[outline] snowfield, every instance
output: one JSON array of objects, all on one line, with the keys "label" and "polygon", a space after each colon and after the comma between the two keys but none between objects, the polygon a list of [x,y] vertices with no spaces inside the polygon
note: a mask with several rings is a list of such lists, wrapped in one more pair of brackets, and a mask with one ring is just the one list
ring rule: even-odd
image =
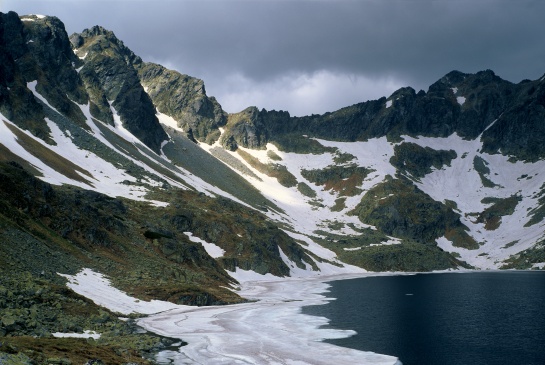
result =
[{"label": "snowfield", "polygon": [[[290,224],[294,231],[313,236],[315,230],[329,231],[333,233],[346,235],[357,234],[348,224],[360,229],[371,227],[359,221],[358,217],[345,215],[354,208],[369,189],[383,181],[387,175],[395,176],[395,169],[388,161],[394,155],[393,145],[384,137],[363,142],[337,142],[315,139],[324,146],[337,148],[340,153],[350,153],[356,158],[348,163],[356,163],[360,166],[373,170],[359,187],[363,192],[359,195],[346,197],[345,203],[346,207],[338,212],[331,210],[339,196],[334,192],[324,190],[322,186],[317,186],[304,178],[300,172],[304,169],[308,170],[321,169],[336,165],[334,161],[335,154],[331,153],[315,154],[302,154],[282,152],[272,144],[268,143],[265,150],[255,150],[238,147],[264,164],[273,163],[282,165],[301,182],[305,182],[316,194],[316,198],[308,198],[298,191],[297,187],[288,188],[280,184],[277,180],[255,169],[236,152],[226,151],[255,174],[259,179],[243,174],[232,168],[255,187],[267,198],[272,201],[286,213],[280,216],[272,212],[267,213],[270,218],[283,221]],[[338,230],[333,231],[329,227],[329,223],[341,222],[345,225]],[[199,144],[204,150],[209,152],[214,147],[219,147],[219,141],[213,145]],[[280,161],[272,160],[267,156],[270,150],[280,157]],[[322,206],[317,206],[311,201],[319,201]]]},{"label": "snowfield", "polygon": [[[435,200],[442,202],[449,200],[456,202],[461,218],[461,222],[469,228],[469,234],[481,245],[476,251],[453,246],[445,237],[437,239],[438,246],[446,251],[458,253],[461,259],[477,268],[484,269],[497,269],[509,257],[533,246],[537,242],[545,238],[545,221],[526,227],[525,224],[530,220],[529,211],[538,205],[538,194],[545,183],[545,161],[539,161],[534,163],[510,162],[509,157],[498,154],[492,155],[481,153],[482,143],[479,138],[472,141],[465,140],[455,134],[445,138],[432,138],[424,137],[416,138],[404,136],[405,141],[439,150],[454,150],[458,157],[452,161],[451,166],[443,166],[441,170],[436,169],[417,182],[417,186]],[[472,213],[480,213],[491,205],[482,202],[486,197],[507,198],[518,195],[521,199],[512,215],[502,216],[500,226],[494,230],[487,230],[484,223],[478,223]],[[484,160],[490,172],[486,177],[494,183],[494,187],[485,187],[473,165],[475,156]]]},{"label": "snowfield", "polygon": [[[413,183],[438,202],[454,201],[461,221],[468,228],[468,232],[479,244],[479,248],[472,250],[456,247],[443,236],[435,241],[443,250],[459,255],[460,259],[479,269],[495,269],[501,267],[505,260],[545,239],[545,221],[527,226],[531,210],[539,205],[539,194],[545,183],[545,160],[534,163],[510,162],[508,156],[481,153],[482,143],[479,138],[469,142],[454,134],[446,138],[418,138],[403,136],[404,141],[439,150],[455,150],[458,156],[449,165],[435,170]],[[295,239],[304,242],[303,248],[333,263],[343,265],[332,251],[324,248],[312,241],[321,231],[341,235],[359,235],[358,230],[375,227],[363,223],[355,216],[346,214],[356,207],[366,193],[388,176],[396,176],[396,170],[390,163],[396,144],[383,137],[361,142],[339,142],[316,139],[322,146],[335,148],[336,152],[317,154],[302,154],[282,152],[270,142],[264,150],[240,149],[265,164],[273,163],[284,166],[299,182],[303,182],[315,193],[315,197],[304,196],[296,187],[285,187],[275,178],[270,177],[254,168],[237,152],[225,151],[253,173],[247,176],[232,168],[278,207],[280,211],[270,209],[265,213],[270,219],[283,224],[284,231]],[[144,176],[138,179],[128,174],[119,163],[108,162],[93,152],[78,147],[71,133],[45,117],[45,121],[51,131],[50,136],[57,145],[49,145],[0,115],[0,143],[13,153],[26,160],[42,174],[41,179],[52,184],[68,184],[97,191],[115,197],[123,197],[162,206],[169,203],[147,199],[149,189],[162,187],[161,181],[182,189],[193,188],[210,196],[224,196],[244,205],[248,205],[217,187],[208,183],[181,167],[173,164],[162,151],[172,140],[162,141],[160,155],[144,145],[124,127],[117,112],[110,101],[110,107],[114,117],[114,126],[102,123],[91,116],[89,105],[77,105],[85,117],[89,130],[83,132],[111,151],[142,169]],[[351,154],[355,158],[343,164],[361,166],[371,171],[359,187],[361,193],[355,196],[342,197],[336,192],[314,184],[304,178],[302,171],[328,168],[337,165],[335,159],[340,154]],[[484,198],[507,198],[515,196],[520,199],[513,213],[501,217],[498,229],[487,230],[484,223],[477,222],[477,216],[493,204]],[[68,177],[26,149],[18,139],[17,133],[73,163],[80,180],[73,174]],[[307,270],[298,269],[281,251],[282,257],[295,276],[324,275],[340,272],[329,263],[306,262]],[[201,243],[211,257],[220,258],[224,252],[219,246],[190,236],[191,240]],[[27,82],[27,87],[45,107],[59,113],[36,89],[37,81]],[[158,112],[157,116],[162,125],[181,131],[173,117]],[[479,159],[489,171],[479,174],[474,165],[474,159]],[[198,144],[206,152],[220,145],[218,140],[214,145]],[[344,207],[333,209],[340,197],[344,200]],[[345,265],[342,269],[354,272],[363,270]],[[321,272],[313,272],[311,264],[319,266]],[[401,242],[392,236],[392,241],[385,244],[396,244]],[[490,183],[485,187],[482,179],[487,179]],[[452,88],[455,97],[459,90]],[[274,154],[281,159],[270,159]]]},{"label": "snowfield", "polygon": [[[510,162],[508,156],[481,153],[482,143],[479,138],[470,142],[454,134],[446,138],[413,137],[403,136],[404,141],[439,150],[454,150],[457,154],[451,165],[436,169],[414,183],[436,201],[444,202],[449,201],[455,202],[463,224],[469,228],[468,232],[480,245],[478,249],[470,250],[454,246],[444,237],[437,239],[438,246],[446,251],[457,254],[463,260],[477,268],[494,269],[501,267],[505,260],[532,246],[545,238],[545,221],[525,227],[530,218],[529,211],[538,205],[539,194],[545,182],[545,160],[533,163]],[[359,234],[353,229],[374,228],[359,221],[357,217],[346,215],[358,204],[369,189],[384,181],[387,175],[395,176],[396,170],[389,162],[394,153],[394,144],[383,137],[361,142],[338,142],[316,139],[323,146],[336,148],[339,153],[347,153],[356,157],[345,164],[356,164],[371,170],[359,188],[363,192],[355,196],[344,197],[345,207],[339,211],[331,211],[339,197],[338,193],[313,184],[303,177],[302,170],[322,169],[335,165],[335,153],[309,154],[285,153],[268,143],[265,150],[241,149],[265,164],[276,163],[284,166],[300,182],[305,182],[316,194],[315,198],[306,197],[295,187],[283,187],[277,180],[256,170],[237,153],[226,151],[248,168],[257,178],[237,172],[265,196],[276,204],[284,213],[271,209],[266,213],[270,219],[288,224],[286,232],[308,243],[304,248],[327,260],[338,262],[334,253],[315,244],[309,237],[316,236],[318,230],[343,235]],[[97,191],[111,196],[143,201],[159,206],[169,204],[145,198],[151,187],[161,187],[159,182],[146,177],[139,181],[122,168],[107,161],[90,151],[77,147],[70,132],[62,129],[50,119],[45,119],[56,145],[51,145],[19,128],[0,114],[0,142],[13,153],[26,160],[42,174],[41,179],[54,185],[67,184]],[[90,131],[86,133],[111,150],[142,168],[146,172],[167,181],[170,185],[185,189],[191,186],[210,196],[225,196],[244,205],[245,203],[178,166],[173,165],[164,154],[158,155],[145,146],[123,126],[116,110],[111,106],[115,126],[105,125],[92,118],[88,105],[77,105],[85,116]],[[25,149],[14,132],[15,128],[30,139],[74,164],[81,179],[67,177]],[[484,223],[478,223],[475,217],[493,203],[482,203],[485,198],[508,198],[515,195],[520,199],[513,214],[503,216],[497,229],[487,230]],[[52,110],[56,111],[36,89],[37,81],[26,83],[35,96]],[[167,115],[158,113],[159,120],[166,126],[180,130],[175,120]],[[490,172],[480,176],[473,165],[476,158],[482,160]],[[205,242],[204,246],[212,257],[220,257],[221,251]],[[206,151],[219,146],[217,142],[212,146],[202,143],[198,144]],[[490,188],[483,185],[482,176],[495,184]],[[129,152],[119,141],[128,141],[133,148]],[[271,160],[270,151],[280,157],[281,161]],[[165,140],[162,147],[172,142]],[[172,174],[165,174],[167,168]]]}]

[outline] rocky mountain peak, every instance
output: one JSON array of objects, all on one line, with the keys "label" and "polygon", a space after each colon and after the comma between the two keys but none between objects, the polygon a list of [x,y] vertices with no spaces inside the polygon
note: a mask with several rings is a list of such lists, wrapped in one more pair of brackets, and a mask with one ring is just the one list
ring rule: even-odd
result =
[{"label": "rocky mountain peak", "polygon": [[[20,58],[26,51],[26,44],[24,40],[23,25],[18,15],[14,12],[11,11],[5,14],[1,14],[0,19],[0,38],[2,42],[2,48],[6,53],[2,52],[2,56],[11,56],[12,60]],[[3,73],[0,77],[5,75]]]},{"label": "rocky mountain peak", "polygon": [[227,115],[215,98],[207,96],[203,80],[169,70],[158,64],[142,62],[134,64],[141,82],[146,88],[147,92],[160,112],[169,115],[177,121],[178,127],[184,130],[190,138],[209,143],[215,142],[220,136],[219,128],[225,125],[227,121]]},{"label": "rocky mountain peak", "polygon": [[80,72],[82,78],[90,94],[95,96],[95,114],[100,120],[112,122],[112,116],[111,107],[113,107],[120,118],[122,125],[140,140],[154,151],[158,152],[161,144],[168,137],[160,125],[155,113],[155,107],[141,84],[136,68],[143,61],[137,56],[118,39],[113,32],[99,26],[95,26],[78,34],[71,34],[70,40],[75,52],[83,61],[84,65]]},{"label": "rocky mountain peak", "polygon": [[141,58],[137,56],[120,40],[116,36],[114,32],[97,25],[96,25],[91,28],[86,29],[80,33],[75,33],[70,36],[70,41],[76,53],[81,57],[88,53],[91,49],[95,53],[105,53],[111,56],[122,56],[130,63],[138,63],[142,62]]},{"label": "rocky mountain peak", "polygon": [[[24,16],[21,18],[24,25],[25,35],[25,39],[30,52],[33,56],[33,61],[38,68],[28,68],[27,81],[38,80],[38,84],[42,85],[43,90],[46,95],[52,93],[54,88],[58,87],[66,91],[70,99],[84,105],[87,101],[87,97],[81,81],[74,67],[81,63],[72,51],[70,42],[63,23],[56,17],[52,16],[38,17],[34,15],[30,17]],[[48,83],[54,82],[54,85],[46,85],[45,79],[50,77],[44,73],[50,74],[55,77]],[[61,110],[69,109],[69,105],[59,105]],[[69,100],[63,100],[64,104],[71,103]]]},{"label": "rocky mountain peak", "polygon": [[388,99],[397,99],[401,97],[413,97],[417,96],[415,90],[411,87],[403,87],[393,92]]},{"label": "rocky mountain peak", "polygon": [[12,11],[6,14],[0,13],[0,113],[20,127],[45,140],[49,134],[49,128],[42,123],[44,116],[40,106],[26,86],[26,78],[21,69],[22,68],[32,69],[31,65],[32,61],[25,38],[24,27],[18,15]]},{"label": "rocky mountain peak", "polygon": [[455,70],[453,70],[440,79],[440,82],[450,86],[455,86],[461,83],[465,80],[468,75],[462,72]]},{"label": "rocky mountain peak", "polygon": [[[30,131],[35,135],[49,143],[49,129],[44,120],[44,113],[38,100],[28,88],[28,84],[34,82],[35,92],[39,93],[53,107],[76,123],[84,123],[84,116],[79,108],[72,101],[85,105],[88,99],[82,83],[74,67],[79,61],[72,52],[63,23],[55,17],[31,15],[19,17],[14,12],[0,15],[1,20],[0,25],[2,56],[2,83],[5,88],[4,95],[0,101],[0,111],[8,118],[22,128]],[[8,87],[11,92],[7,92]]]},{"label": "rocky mountain peak", "polygon": [[95,26],[83,30],[81,34],[82,37],[89,37],[104,36],[112,40],[119,41],[117,37],[115,36],[114,32],[107,29],[99,25],[95,25]]},{"label": "rocky mountain peak", "polygon": [[[246,148],[262,148],[267,142],[265,126],[264,127],[260,112],[256,106],[251,106],[238,113],[230,114],[228,120],[225,132],[222,136],[221,143],[223,147],[231,151],[236,150],[239,145]],[[266,114],[265,109],[262,114]]]}]

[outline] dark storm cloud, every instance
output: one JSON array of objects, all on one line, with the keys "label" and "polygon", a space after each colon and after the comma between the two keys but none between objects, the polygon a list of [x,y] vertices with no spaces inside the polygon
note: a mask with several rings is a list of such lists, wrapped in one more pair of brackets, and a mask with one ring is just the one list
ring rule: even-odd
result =
[{"label": "dark storm cloud", "polygon": [[[260,90],[280,88],[279,80],[299,79],[308,82],[305,87],[292,85],[291,93],[307,97],[306,87],[317,82],[329,82],[346,90],[336,90],[336,95],[353,92],[356,101],[373,88],[380,92],[389,90],[387,86],[410,85],[417,89],[424,88],[454,68],[467,73],[492,68],[499,76],[514,82],[527,78],[534,79],[545,73],[545,1],[483,0],[472,1],[458,0],[308,1],[83,1],[7,1],[14,11],[54,14],[64,21],[69,31],[80,31],[95,24],[100,24],[110,29],[132,49],[145,59],[164,63],[182,72],[202,78],[220,94],[230,92],[247,97]],[[247,89],[236,91],[236,85],[225,85],[237,79]],[[367,84],[365,92],[358,84]],[[315,86],[328,89],[326,84]]]}]

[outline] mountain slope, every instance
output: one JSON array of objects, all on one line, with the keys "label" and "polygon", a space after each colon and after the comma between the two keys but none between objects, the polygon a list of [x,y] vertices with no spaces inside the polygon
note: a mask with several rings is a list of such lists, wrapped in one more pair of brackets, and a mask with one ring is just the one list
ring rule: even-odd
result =
[{"label": "mountain slope", "polygon": [[[53,17],[9,13],[0,15],[0,292],[1,336],[15,336],[11,346],[33,347],[32,360],[41,361],[40,353],[58,354],[47,338],[52,332],[95,330],[107,335],[97,348],[83,347],[113,360],[120,348],[140,356],[163,347],[167,340],[149,335],[144,346],[134,328],[64,287],[65,277],[89,268],[108,276],[115,286],[142,300],[159,299],[194,305],[228,304],[243,301],[237,294],[235,277],[246,275],[307,276],[374,271],[423,271],[460,269],[545,268],[545,78],[513,84],[503,80],[489,70],[469,75],[454,70],[432,85],[427,92],[403,88],[386,97],[353,105],[327,114],[293,118],[286,111],[268,111],[250,107],[238,113],[227,114],[215,98],[207,96],[203,81],[140,59],[110,31],[98,26],[68,37],[61,21]],[[20,336],[39,336],[28,341]]]},{"label": "mountain slope", "polygon": [[[452,71],[423,93],[404,87],[387,98],[357,104],[329,114],[292,118],[288,112],[266,111],[252,107],[228,116],[214,98],[207,95],[202,81],[142,60],[111,32],[98,26],[68,37],[61,22],[54,17],[2,15],[2,71],[0,104],[2,161],[14,161],[42,180],[57,185],[68,185],[133,201],[148,202],[159,218],[153,228],[158,240],[179,235],[201,239],[203,248],[212,243],[225,254],[201,265],[284,275],[321,270],[357,270],[341,261],[372,270],[430,270],[462,267],[499,268],[543,241],[543,158],[543,79],[512,84],[485,70],[473,75]],[[185,209],[181,226],[169,221],[176,203]],[[530,258],[525,268],[542,265],[540,260]],[[193,198],[197,192],[209,197]],[[206,211],[205,206],[213,207],[214,213]]]}]

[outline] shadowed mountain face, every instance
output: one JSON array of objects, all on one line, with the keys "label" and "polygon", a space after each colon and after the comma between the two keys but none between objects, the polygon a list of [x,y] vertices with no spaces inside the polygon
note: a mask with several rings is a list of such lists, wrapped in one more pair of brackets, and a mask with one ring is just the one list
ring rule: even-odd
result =
[{"label": "shadowed mountain face", "polygon": [[[446,137],[455,133],[466,139],[476,139],[482,134],[483,146],[486,152],[514,155],[518,159],[534,161],[545,157],[543,143],[544,83],[540,81],[525,81],[516,85],[501,79],[489,70],[475,74],[466,74],[456,71],[451,72],[432,85],[427,92],[421,91],[417,93],[411,88],[400,89],[387,98],[356,104],[331,113],[301,117],[290,117],[289,113],[283,112],[249,109],[239,114],[227,128],[228,133],[222,137],[232,150],[234,142],[244,147],[263,147],[268,142],[282,142],[286,135],[294,134],[341,141],[360,141],[384,136],[397,140],[401,135],[436,137]],[[242,119],[245,125],[243,129],[239,126]]]},{"label": "shadowed mountain face", "polygon": [[[238,113],[227,114],[216,99],[207,95],[203,81],[140,59],[111,32],[99,26],[68,36],[61,21],[55,17],[21,16],[12,12],[0,15],[0,245],[0,273],[10,279],[0,285],[15,285],[17,274],[29,279],[16,285],[39,286],[57,293],[64,280],[55,273],[73,274],[88,267],[109,275],[115,285],[141,299],[157,298],[178,303],[205,305],[242,301],[231,289],[237,284],[230,274],[242,270],[279,276],[315,275],[357,271],[351,264],[367,270],[425,271],[461,268],[543,268],[545,233],[545,78],[513,84],[499,78],[490,70],[468,75],[454,70],[432,85],[427,92],[403,88],[388,97],[349,106],[332,113],[293,118],[287,111],[268,111],[250,107]],[[40,326],[31,328],[11,310],[18,305],[12,297],[0,307],[10,324],[2,330],[13,334],[40,336],[60,328],[42,317]],[[75,298],[61,292],[69,307]]]},{"label": "shadowed mountain face", "polygon": [[155,113],[155,107],[139,80],[137,71],[134,65],[141,63],[141,59],[136,56],[117,39],[113,33],[99,26],[87,29],[80,34],[74,34],[70,38],[76,54],[83,60],[82,78],[89,89],[97,82],[102,89],[105,96],[117,113],[123,126],[135,136],[154,151],[158,153],[161,143],[168,138],[160,126]]}]

